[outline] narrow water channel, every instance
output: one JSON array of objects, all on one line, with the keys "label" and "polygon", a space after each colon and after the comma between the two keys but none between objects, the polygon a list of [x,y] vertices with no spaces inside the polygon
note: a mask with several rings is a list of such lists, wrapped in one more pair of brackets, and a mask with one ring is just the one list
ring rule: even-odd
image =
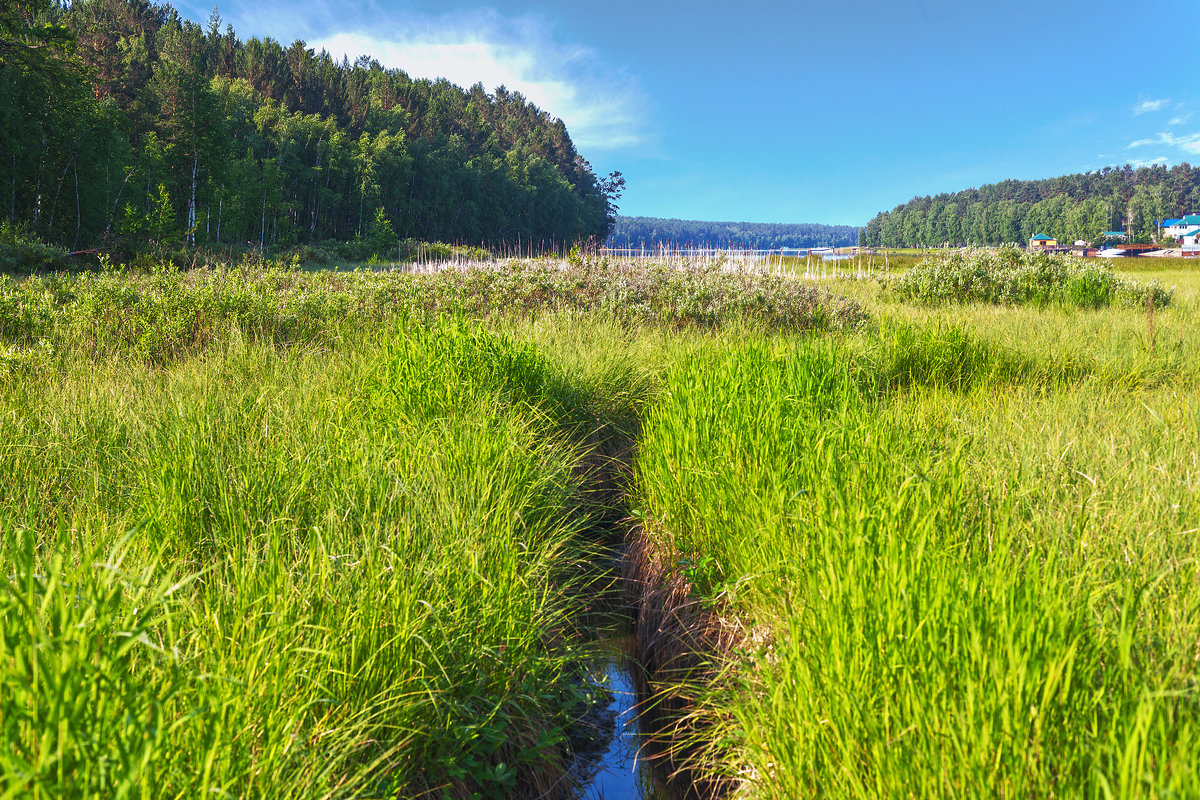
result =
[{"label": "narrow water channel", "polygon": [[637,671],[641,669],[634,656],[635,637],[625,631],[616,631],[616,635],[602,641],[602,652],[595,666],[595,677],[605,685],[609,701],[595,708],[587,721],[595,735],[591,745],[577,752],[573,770],[581,791],[580,800],[680,800],[680,795],[665,784],[659,771],[654,769],[646,742],[650,732],[641,730]]}]

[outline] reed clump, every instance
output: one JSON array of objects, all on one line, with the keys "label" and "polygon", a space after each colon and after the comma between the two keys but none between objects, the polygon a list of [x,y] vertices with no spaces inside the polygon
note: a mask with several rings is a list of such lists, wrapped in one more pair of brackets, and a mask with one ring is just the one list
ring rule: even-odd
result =
[{"label": "reed clump", "polygon": [[1156,281],[1144,282],[1114,273],[1108,263],[1068,255],[1026,252],[1011,248],[962,250],[947,250],[928,257],[898,277],[880,279],[902,299],[932,304],[977,302],[1004,305],[1066,305],[1084,308],[1102,308],[1114,305],[1142,308],[1149,302],[1160,308],[1170,304],[1172,293]]},{"label": "reed clump", "polygon": [[402,269],[309,272],[291,264],[246,260],[236,266],[179,270],[168,264],[143,273],[111,268],[99,272],[0,279],[0,342],[11,349],[5,359],[12,361],[43,340],[52,350],[86,349],[99,358],[137,356],[161,365],[239,337],[280,346],[323,345],[349,331],[369,328],[404,315],[431,317],[449,313],[475,317],[551,314],[599,315],[632,324],[647,324],[680,329],[712,329],[733,321],[780,331],[853,328],[867,320],[861,305],[790,277],[716,268],[687,268],[634,262],[540,260],[485,263],[419,272]]}]

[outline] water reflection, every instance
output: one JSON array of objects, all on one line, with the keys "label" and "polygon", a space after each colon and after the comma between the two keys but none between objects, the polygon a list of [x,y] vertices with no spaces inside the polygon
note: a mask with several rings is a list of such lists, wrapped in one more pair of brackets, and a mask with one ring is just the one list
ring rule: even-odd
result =
[{"label": "water reflection", "polygon": [[633,657],[634,636],[625,636],[605,641],[605,657],[597,666],[597,672],[606,678],[608,704],[594,710],[586,722],[592,733],[590,744],[576,750],[575,775],[582,789],[580,796],[586,800],[676,800],[677,796],[662,784],[651,765],[638,719],[638,697],[636,671],[639,667]]}]

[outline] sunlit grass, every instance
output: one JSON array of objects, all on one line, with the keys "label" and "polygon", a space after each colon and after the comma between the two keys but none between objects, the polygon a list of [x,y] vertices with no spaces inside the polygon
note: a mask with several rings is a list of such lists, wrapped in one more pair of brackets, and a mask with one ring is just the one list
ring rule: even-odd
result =
[{"label": "sunlit grass", "polygon": [[581,466],[592,411],[589,394],[572,388],[536,352],[467,323],[410,323],[323,352],[279,351],[259,345],[231,347],[158,373],[135,362],[94,371],[86,356],[14,385],[0,395],[0,519],[4,519],[0,712],[8,745],[0,759],[0,786],[10,796],[379,796],[535,793],[553,783],[571,716],[582,699],[578,668],[583,641],[570,635],[581,598],[596,573],[583,565],[592,548],[581,536],[591,517]]},{"label": "sunlit grass", "polygon": [[744,794],[762,796],[1191,796],[1199,793],[1193,755],[1200,748],[1198,519],[1200,415],[1200,272],[1157,271],[1173,298],[1167,308],[910,304],[876,281],[822,277],[821,292],[787,278],[705,267],[611,265],[596,261],[416,275],[382,272],[302,272],[264,265],[189,273],[43,278],[0,284],[0,571],[0,721],[8,746],[0,756],[0,793],[9,796],[537,796],[560,789],[566,732],[586,694],[579,667],[589,654],[578,624],[615,554],[588,528],[627,488],[636,518],[691,586],[691,602],[740,634],[736,648],[705,654],[719,678],[692,688],[704,767],[735,778]]},{"label": "sunlit grass", "polygon": [[1017,309],[978,305],[928,309],[894,304],[885,291],[848,281],[879,325],[849,338],[721,343],[671,366],[662,398],[648,413],[638,466],[639,494],[651,532],[677,553],[696,599],[744,633],[740,648],[714,655],[725,671],[694,711],[708,726],[698,764],[730,777],[752,796],[1187,796],[1198,792],[1192,754],[1200,745],[1196,649],[1200,628],[1196,538],[1200,508],[1195,499],[1200,413],[1195,354],[1200,338],[1191,294],[1151,322],[1136,310]]}]

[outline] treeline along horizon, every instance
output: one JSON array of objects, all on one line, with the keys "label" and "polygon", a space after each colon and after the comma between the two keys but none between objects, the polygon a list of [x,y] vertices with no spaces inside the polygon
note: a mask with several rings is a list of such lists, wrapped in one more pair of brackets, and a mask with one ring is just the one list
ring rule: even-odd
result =
[{"label": "treeline along horizon", "polygon": [[621,180],[618,173],[600,179],[576,149],[563,122],[502,86],[489,94],[479,82],[465,90],[446,81],[417,80],[366,56],[339,61],[298,41],[286,47],[270,38],[241,40],[214,10],[206,26],[182,18],[174,7],[140,0],[33,0],[0,7],[0,188],[4,221],[71,250],[102,242],[145,239],[267,246],[382,234],[470,244],[524,243],[546,246],[606,235]]},{"label": "treeline along horizon", "polygon": [[610,230],[607,245],[614,248],[651,248],[661,245],[677,247],[697,247],[767,249],[849,246],[854,244],[858,229],[853,226],[828,225],[813,223],[760,223],[688,220],[635,216],[617,216]]},{"label": "treeline along horizon", "polygon": [[1135,240],[1150,241],[1159,236],[1157,221],[1200,211],[1200,170],[1185,163],[1169,168],[1161,164],[1136,169],[1128,165],[1040,180],[1008,180],[962,191],[915,198],[874,216],[861,231],[860,244],[871,246],[908,247],[951,245],[989,245],[1023,242],[1035,234],[1046,234],[1064,242],[1095,241],[1103,231],[1123,230]]}]

